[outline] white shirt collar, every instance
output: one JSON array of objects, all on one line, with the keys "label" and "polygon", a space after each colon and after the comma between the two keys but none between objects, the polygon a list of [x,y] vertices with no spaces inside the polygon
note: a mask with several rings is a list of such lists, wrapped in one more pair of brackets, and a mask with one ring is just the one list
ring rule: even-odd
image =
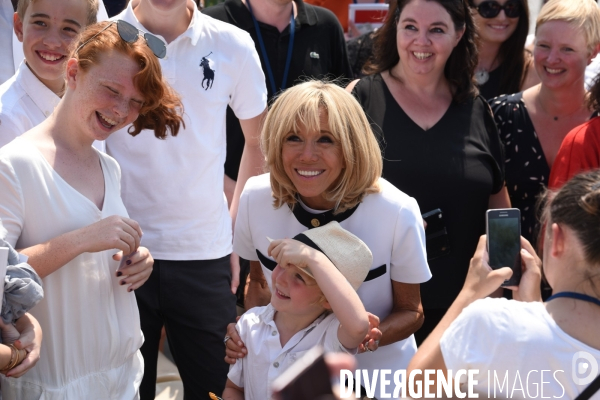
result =
[{"label": "white shirt collar", "polygon": [[26,62],[22,61],[16,73],[16,80],[22,87],[39,109],[45,112],[52,112],[59,102],[60,101],[60,97],[42,83],[33,73],[26,64]]},{"label": "white shirt collar", "polygon": [[[273,307],[270,302],[268,305],[264,307],[260,314],[258,314],[258,318],[264,322],[264,323],[274,327],[276,327],[274,320],[274,317],[277,311]],[[324,312],[320,315],[310,324],[305,328],[299,331],[299,333],[304,332],[310,330],[319,324],[328,314]]]},{"label": "white shirt collar", "polygon": [[[193,1],[194,0],[188,0],[188,8],[193,9],[193,15],[187,30],[179,36],[182,37],[190,37],[192,46],[196,45],[201,35],[201,30],[202,18],[207,18],[198,9]],[[130,0],[128,6],[120,16],[124,20],[132,24],[142,30],[151,33],[160,38],[166,43],[168,42],[160,35],[152,33],[139,22],[133,10],[133,4],[137,5],[139,2]],[[116,21],[116,16],[111,19]]]}]

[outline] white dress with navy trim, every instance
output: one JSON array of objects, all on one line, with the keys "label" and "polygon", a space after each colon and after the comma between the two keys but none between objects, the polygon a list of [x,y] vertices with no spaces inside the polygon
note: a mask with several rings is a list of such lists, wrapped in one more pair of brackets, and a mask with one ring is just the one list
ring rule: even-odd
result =
[{"label": "white dress with navy trim", "polygon": [[[393,304],[392,281],[415,284],[429,280],[431,275],[426,259],[424,230],[417,202],[382,178],[378,181],[382,190],[378,193],[367,195],[359,206],[340,215],[333,216],[343,228],[353,233],[365,242],[373,252],[373,266],[363,285],[357,290],[367,310],[383,320],[391,313]],[[274,210],[269,173],[249,179],[241,196],[234,234],[234,251],[243,258],[254,261],[261,261],[262,269],[268,283],[271,288],[271,273],[276,263],[266,254],[269,244],[268,238],[290,238],[312,227],[315,218],[319,225],[329,222],[333,214],[308,209],[301,204],[296,205],[293,213],[287,205]],[[416,344],[413,335],[406,339],[381,348],[376,352],[357,355],[359,369],[377,369],[404,369],[416,351]]]}]

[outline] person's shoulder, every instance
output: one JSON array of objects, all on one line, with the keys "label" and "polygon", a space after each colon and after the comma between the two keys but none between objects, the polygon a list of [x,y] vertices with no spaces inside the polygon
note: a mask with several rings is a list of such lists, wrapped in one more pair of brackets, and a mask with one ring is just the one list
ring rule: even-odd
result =
[{"label": "person's shoulder", "polygon": [[402,206],[412,202],[414,199],[410,196],[404,192],[399,189],[384,178],[378,178],[378,184],[380,189],[379,192],[373,193],[366,196],[365,200],[369,199],[373,201],[377,201],[382,204],[389,204],[395,206]]},{"label": "person's shoulder", "polygon": [[306,3],[308,2],[303,2],[306,11],[309,18],[311,17],[310,13],[312,13],[316,19],[317,25],[341,27],[341,26],[337,17],[332,11],[326,8],[319,6]]},{"label": "person's shoulder", "polygon": [[[502,95],[488,100],[488,103],[492,109],[493,115],[499,127],[499,128],[508,122],[514,120],[522,122],[527,120],[528,115],[523,98],[523,92],[507,95]],[[513,127],[517,126],[515,123]]]},{"label": "person's shoulder", "polygon": [[383,90],[384,84],[381,74],[377,73],[371,75],[367,75],[357,80],[357,81],[352,91],[354,94],[358,95],[360,101],[361,99],[368,100],[374,95],[378,97],[375,93],[379,93]]},{"label": "person's shoulder", "polygon": [[270,304],[265,306],[260,306],[254,307],[244,312],[237,323],[238,328],[240,328],[240,333],[244,333],[251,329],[259,327],[262,324],[268,322],[268,320],[272,320],[275,312],[272,306]]},{"label": "person's shoulder", "polygon": [[0,85],[0,112],[5,116],[10,115],[14,109],[18,104],[21,98],[26,95],[26,93],[22,86],[18,83],[17,76],[16,74],[8,80]]},{"label": "person's shoulder", "polygon": [[[568,155],[570,159],[576,154],[580,154],[583,152],[594,152],[600,153],[600,117],[596,117],[574,128],[567,134],[563,140],[559,151],[559,155]],[[561,161],[557,155],[557,163]],[[580,160],[570,160],[573,161],[582,161]]]},{"label": "person's shoulder", "polygon": [[22,137],[18,137],[0,148],[0,160],[5,163],[12,165],[13,170],[22,167],[29,169],[35,164],[33,161],[39,153],[35,151],[35,149],[30,141]]},{"label": "person's shoulder", "polygon": [[255,46],[250,34],[244,30],[230,23],[207,14],[199,13],[198,19],[195,23],[200,25],[200,29],[206,34],[206,40],[216,40],[233,51],[238,51],[241,49],[249,49],[254,50]]},{"label": "person's shoulder", "polygon": [[374,73],[376,74],[367,75],[363,77],[358,80],[357,85],[368,86],[376,84],[378,85],[382,85],[383,83],[383,79],[380,73]]},{"label": "person's shoulder", "polygon": [[493,326],[498,330],[510,331],[516,329],[524,329],[535,320],[544,317],[545,309],[543,303],[539,302],[524,302],[502,298],[486,298],[475,301],[465,308],[461,313],[460,317],[467,319],[481,326]]},{"label": "person's shoulder", "polygon": [[493,362],[493,354],[502,353],[507,349],[514,349],[515,343],[525,343],[533,339],[536,343],[544,342],[555,335],[552,324],[543,303],[539,302],[528,303],[502,298],[486,298],[477,300],[465,308],[446,330],[440,340],[440,344],[444,358],[448,366],[454,368],[468,364],[486,365]]},{"label": "person's shoulder", "polygon": [[495,108],[508,106],[512,106],[516,104],[523,104],[523,92],[519,92],[512,94],[505,94],[489,99],[488,102],[492,108]]},{"label": "person's shoulder", "polygon": [[120,166],[116,160],[116,159],[104,152],[94,149],[100,157],[110,170],[111,171],[115,171],[119,173],[120,175]]},{"label": "person's shoulder", "polygon": [[570,140],[577,143],[583,143],[588,141],[592,141],[596,142],[600,141],[600,116],[593,118],[585,123],[574,128],[569,132],[565,138],[565,141]]},{"label": "person's shoulder", "polygon": [[415,199],[399,189],[383,178],[378,179],[379,192],[368,194],[363,200],[365,206],[376,210],[384,215],[407,214],[418,214],[419,212],[418,206]]},{"label": "person's shoulder", "polygon": [[229,22],[229,17],[227,12],[227,8],[225,3],[221,3],[205,8],[201,12],[201,13],[209,16],[220,21]]},{"label": "person's shoulder", "polygon": [[266,173],[256,176],[254,176],[248,179],[244,187],[243,191],[250,195],[254,196],[262,194],[266,192],[270,195],[271,191],[270,174]]}]

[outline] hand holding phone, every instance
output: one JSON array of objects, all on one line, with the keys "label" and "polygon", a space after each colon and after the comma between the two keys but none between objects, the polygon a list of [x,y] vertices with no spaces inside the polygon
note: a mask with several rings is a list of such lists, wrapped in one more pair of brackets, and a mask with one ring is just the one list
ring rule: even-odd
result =
[{"label": "hand holding phone", "polygon": [[520,213],[519,209],[509,208],[511,209],[494,209],[486,211],[486,221],[487,247],[489,255],[489,264],[492,269],[498,269],[504,267],[510,267],[513,272],[511,278],[505,281],[501,286],[518,286],[520,282],[522,269],[520,252],[521,248],[520,235],[521,230],[520,221]]}]

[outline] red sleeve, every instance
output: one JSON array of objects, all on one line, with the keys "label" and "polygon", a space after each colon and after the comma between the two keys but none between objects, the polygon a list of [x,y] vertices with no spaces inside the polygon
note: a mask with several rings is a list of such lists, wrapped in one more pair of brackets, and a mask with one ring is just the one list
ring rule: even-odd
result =
[{"label": "red sleeve", "polygon": [[558,189],[571,178],[578,173],[591,170],[600,167],[600,117],[596,117],[590,121],[573,129],[565,138],[562,143],[552,168],[549,183],[549,189]]}]

